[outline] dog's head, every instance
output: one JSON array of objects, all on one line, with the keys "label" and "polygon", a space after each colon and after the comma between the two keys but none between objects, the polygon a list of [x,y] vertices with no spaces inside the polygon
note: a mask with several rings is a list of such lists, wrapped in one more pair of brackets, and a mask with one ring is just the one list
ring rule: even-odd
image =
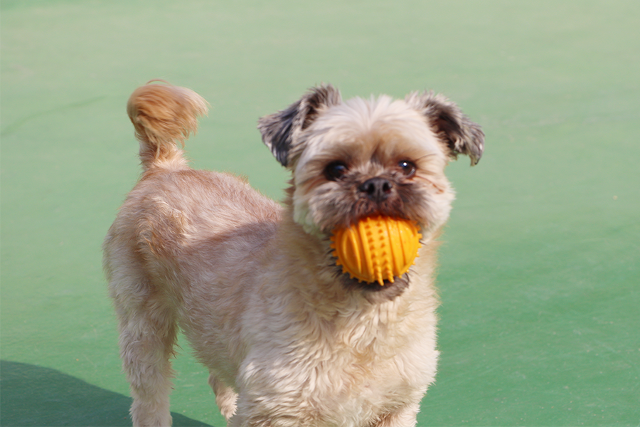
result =
[{"label": "dog's head", "polygon": [[359,98],[342,101],[339,91],[331,85],[323,85],[312,89],[299,100],[284,110],[260,119],[259,126],[263,140],[281,164],[293,172],[293,197],[294,219],[311,235],[326,236],[337,227],[354,223],[360,218],[376,214],[413,220],[419,223],[425,236],[437,229],[447,220],[454,194],[444,174],[444,169],[449,160],[460,154],[468,154],[474,166],[482,156],[484,135],[479,126],[464,116],[457,106],[442,96],[431,93],[411,93],[403,100],[393,100],[387,96],[366,100]]}]

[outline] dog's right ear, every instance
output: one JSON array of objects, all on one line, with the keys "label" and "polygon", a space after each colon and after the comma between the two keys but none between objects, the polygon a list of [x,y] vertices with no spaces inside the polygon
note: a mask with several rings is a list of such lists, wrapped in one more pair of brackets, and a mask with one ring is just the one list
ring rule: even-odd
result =
[{"label": "dog's right ear", "polygon": [[259,118],[258,128],[262,135],[262,140],[281,164],[286,167],[290,165],[289,153],[297,143],[297,135],[311,124],[318,116],[323,109],[341,103],[341,97],[340,92],[330,84],[323,85],[310,89],[302,98],[285,109],[274,114]]}]

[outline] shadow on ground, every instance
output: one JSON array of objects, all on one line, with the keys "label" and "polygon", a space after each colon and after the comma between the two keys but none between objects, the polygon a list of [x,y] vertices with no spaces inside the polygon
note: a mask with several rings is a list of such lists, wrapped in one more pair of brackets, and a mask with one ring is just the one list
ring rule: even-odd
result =
[{"label": "shadow on ground", "polygon": [[[1,361],[0,366],[1,389],[0,418],[2,426],[132,426],[128,411],[131,402],[130,398],[95,386],[55,370],[17,362]],[[208,425],[172,412],[173,426],[208,426]]]}]

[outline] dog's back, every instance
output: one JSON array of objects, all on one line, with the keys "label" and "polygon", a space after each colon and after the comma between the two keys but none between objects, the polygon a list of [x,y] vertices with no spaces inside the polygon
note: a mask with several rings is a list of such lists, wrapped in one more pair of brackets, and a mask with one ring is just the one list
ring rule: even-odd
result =
[{"label": "dog's back", "polygon": [[[219,234],[234,230],[239,232],[242,227],[253,224],[276,223],[280,217],[280,206],[270,199],[259,194],[244,180],[230,174],[190,169],[179,145],[197,130],[197,117],[207,112],[207,102],[196,93],[188,89],[167,84],[155,84],[151,83],[134,90],[127,104],[127,111],[135,129],[135,134],[140,144],[139,153],[143,172],[139,182],[127,197],[107,237],[105,248],[110,249],[119,244],[112,243],[112,239],[123,238],[122,245],[135,245],[135,251],[149,262],[155,257],[173,257],[199,241],[216,238]],[[112,254],[107,250],[107,268]]]}]

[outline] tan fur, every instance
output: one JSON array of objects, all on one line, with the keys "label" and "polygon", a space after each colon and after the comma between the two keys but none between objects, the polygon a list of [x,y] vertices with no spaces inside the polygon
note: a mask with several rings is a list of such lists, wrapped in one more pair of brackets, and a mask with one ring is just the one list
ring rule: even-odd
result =
[{"label": "tan fur", "polygon": [[[229,174],[190,170],[176,145],[196,129],[196,117],[206,112],[206,102],[192,91],[170,85],[150,84],[136,90],[129,100],[128,111],[140,143],[143,175],[124,203],[104,242],[104,265],[119,321],[121,355],[134,400],[131,410],[134,426],[170,426],[169,397],[172,373],[170,364],[178,327],[184,331],[198,358],[210,371],[209,383],[215,391],[217,404],[231,426],[379,426],[394,427],[415,425],[420,401],[436,373],[436,309],[438,302],[433,282],[437,244],[435,239],[448,215],[453,193],[443,173],[450,151],[424,115],[404,101],[358,99],[342,103],[337,92],[328,86],[329,96],[305,99],[290,107],[291,114],[262,118],[260,126],[265,142],[294,175],[283,207],[253,190],[246,182]],[[329,236],[333,227],[358,220],[358,214],[344,207],[360,203],[363,214],[388,209],[419,222],[423,230],[423,246],[415,264],[405,276],[384,286],[359,284],[340,271],[330,253]],[[409,193],[393,193],[388,207],[358,193],[353,187],[372,176],[383,176]],[[322,171],[328,162],[341,159],[349,162],[348,179],[330,181]],[[408,158],[418,166],[415,176],[402,176],[397,162]],[[294,125],[287,127],[287,117],[294,117]]]}]

